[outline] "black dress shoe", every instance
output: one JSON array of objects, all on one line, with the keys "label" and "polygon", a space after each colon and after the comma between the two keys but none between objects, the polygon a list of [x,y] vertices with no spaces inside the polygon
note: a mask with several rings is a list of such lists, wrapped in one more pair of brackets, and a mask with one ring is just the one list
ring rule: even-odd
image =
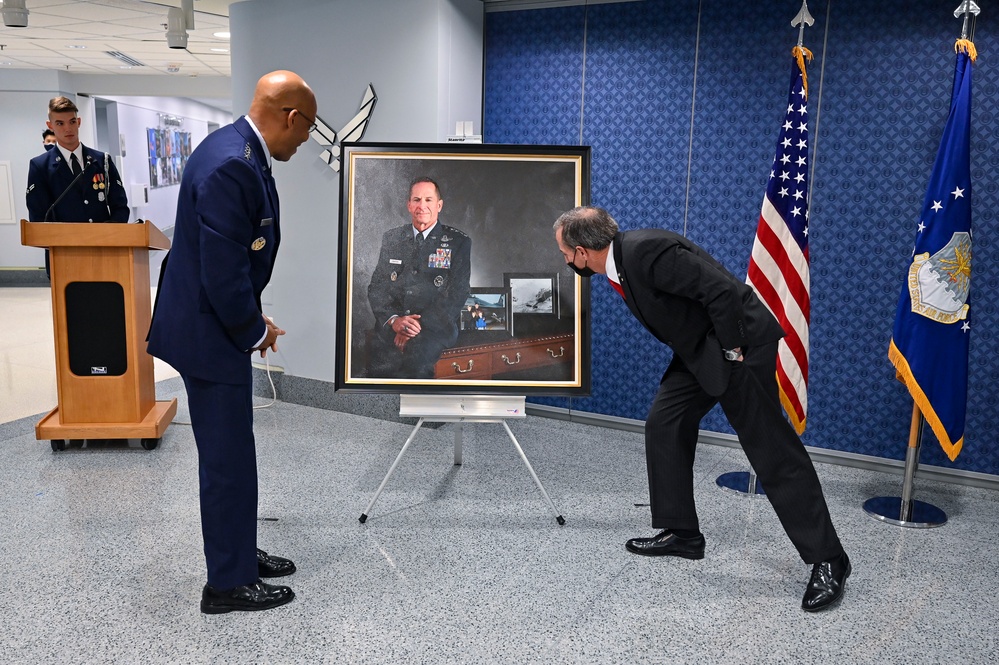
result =
[{"label": "black dress shoe", "polygon": [[802,601],[802,609],[809,612],[814,612],[826,609],[834,605],[842,598],[846,580],[851,573],[852,568],[848,557],[844,551],[839,557],[818,563],[813,566],[810,579]]},{"label": "black dress shoe", "polygon": [[668,529],[651,538],[637,538],[626,541],[626,549],[634,553],[647,556],[676,556],[691,559],[704,559],[705,540],[702,534],[693,538],[680,538]]},{"label": "black dress shoe", "polygon": [[203,590],[201,605],[201,612],[208,614],[214,614],[227,613],[233,611],[256,611],[265,610],[280,606],[290,602],[295,596],[293,591],[287,586],[270,585],[259,580],[253,584],[241,586],[226,590],[218,590],[206,584]]},{"label": "black dress shoe", "polygon": [[269,578],[286,576],[292,574],[297,570],[295,564],[290,560],[280,557],[272,556],[258,548],[256,551],[257,555],[258,569],[258,576],[262,578]]}]

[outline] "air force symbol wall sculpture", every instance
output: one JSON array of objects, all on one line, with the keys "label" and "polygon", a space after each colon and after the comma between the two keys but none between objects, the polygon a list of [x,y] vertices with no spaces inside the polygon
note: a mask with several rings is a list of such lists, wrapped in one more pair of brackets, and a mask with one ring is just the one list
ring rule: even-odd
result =
[{"label": "air force symbol wall sculpture", "polygon": [[338,132],[334,131],[320,116],[316,115],[316,130],[311,134],[312,138],[325,148],[319,157],[333,170],[339,172],[340,168],[341,145],[345,142],[356,142],[362,138],[376,102],[377,97],[371,83],[366,88],[357,114]]}]

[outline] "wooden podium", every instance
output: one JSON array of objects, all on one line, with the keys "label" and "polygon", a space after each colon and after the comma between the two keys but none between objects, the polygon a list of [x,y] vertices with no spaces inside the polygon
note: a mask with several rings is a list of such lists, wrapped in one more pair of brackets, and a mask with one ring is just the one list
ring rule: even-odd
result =
[{"label": "wooden podium", "polygon": [[32,223],[21,219],[21,245],[49,248],[58,398],[58,405],[35,425],[36,440],[50,440],[53,451],[65,450],[67,440],[139,438],[144,449],[154,450],[175,414],[178,400],[156,401],[152,356],[147,353],[145,340],[151,317],[148,249],[170,249],[169,239],[151,223]]}]

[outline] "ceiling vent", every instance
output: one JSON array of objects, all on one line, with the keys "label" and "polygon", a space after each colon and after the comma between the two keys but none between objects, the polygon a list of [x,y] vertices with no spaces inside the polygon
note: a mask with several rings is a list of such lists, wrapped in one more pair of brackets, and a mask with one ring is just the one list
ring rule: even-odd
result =
[{"label": "ceiling vent", "polygon": [[105,53],[127,65],[135,67],[141,67],[145,66],[145,64],[127,55],[117,51],[106,51]]}]

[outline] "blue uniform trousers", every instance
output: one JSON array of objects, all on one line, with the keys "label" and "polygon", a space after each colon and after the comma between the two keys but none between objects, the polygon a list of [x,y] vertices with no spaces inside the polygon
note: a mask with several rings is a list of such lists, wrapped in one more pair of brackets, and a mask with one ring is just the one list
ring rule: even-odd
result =
[{"label": "blue uniform trousers", "polygon": [[188,397],[190,415],[199,456],[200,502],[208,584],[218,589],[226,589],[254,583],[258,578],[256,543],[258,490],[252,404],[252,383],[234,384],[217,383],[183,375]]}]

